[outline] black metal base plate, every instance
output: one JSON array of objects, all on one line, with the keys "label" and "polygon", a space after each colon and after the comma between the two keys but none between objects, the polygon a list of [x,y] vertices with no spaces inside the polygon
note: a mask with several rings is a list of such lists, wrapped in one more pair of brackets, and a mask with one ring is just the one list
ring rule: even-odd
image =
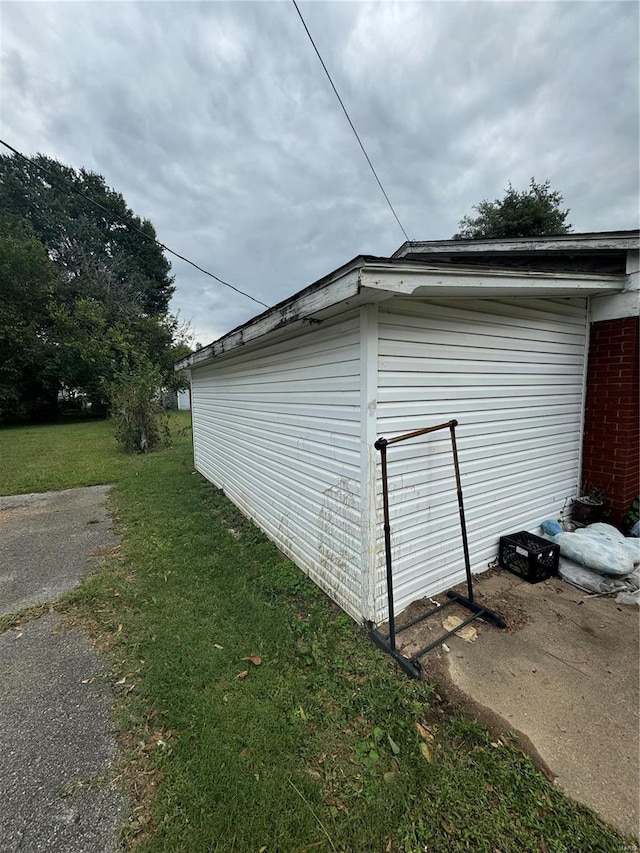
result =
[{"label": "black metal base plate", "polygon": [[448,598],[453,600],[469,610],[478,614],[480,618],[493,623],[501,629],[505,629],[507,626],[501,614],[486,607],[454,591],[449,590],[446,594]]},{"label": "black metal base plate", "polygon": [[[368,625],[369,635],[376,645],[392,657],[410,677],[421,678],[422,668],[419,659],[430,651],[439,646],[463,627],[479,618],[492,623],[502,629],[506,628],[506,623],[501,614],[486,607],[450,589],[446,594],[451,601],[459,604],[471,612],[470,616],[452,630],[445,633],[421,649],[413,656],[409,658],[401,654],[389,638],[378,632],[370,621]],[[423,617],[411,621],[411,625],[415,624],[436,614],[440,608],[427,612]],[[407,625],[396,630],[396,634],[404,629]]]},{"label": "black metal base plate", "polygon": [[374,643],[393,658],[410,677],[416,678],[420,678],[422,670],[419,660],[410,659],[400,653],[396,648],[392,648],[388,640],[381,634],[369,623],[369,634]]}]

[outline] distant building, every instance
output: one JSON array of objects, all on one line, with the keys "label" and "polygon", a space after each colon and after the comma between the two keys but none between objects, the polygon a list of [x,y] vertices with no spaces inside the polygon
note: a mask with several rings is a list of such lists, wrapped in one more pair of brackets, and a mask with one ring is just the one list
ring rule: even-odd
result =
[{"label": "distant building", "polygon": [[191,395],[190,388],[185,389],[181,389],[178,393],[177,398],[177,408],[180,410],[191,410]]}]

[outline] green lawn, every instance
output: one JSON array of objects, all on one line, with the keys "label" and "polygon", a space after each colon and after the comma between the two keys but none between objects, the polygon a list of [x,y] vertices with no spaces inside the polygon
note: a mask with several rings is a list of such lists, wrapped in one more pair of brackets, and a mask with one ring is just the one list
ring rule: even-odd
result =
[{"label": "green lawn", "polygon": [[116,443],[107,422],[99,420],[0,429],[0,495],[20,494],[118,482],[120,475],[126,468],[129,460],[116,450]]},{"label": "green lawn", "polygon": [[126,839],[145,851],[236,851],[240,853],[312,851],[390,851],[450,853],[622,851],[625,841],[587,810],[573,803],[536,771],[531,761],[509,742],[493,742],[487,732],[440,702],[429,684],[408,680],[368,639],[211,486],[193,471],[187,416],[173,416],[174,447],[148,456],[125,457],[116,450],[108,422],[0,430],[0,495],[113,481],[112,508],[124,537],[121,550],[59,607],[88,628],[112,660],[117,719],[124,753],[121,771],[136,798]]}]

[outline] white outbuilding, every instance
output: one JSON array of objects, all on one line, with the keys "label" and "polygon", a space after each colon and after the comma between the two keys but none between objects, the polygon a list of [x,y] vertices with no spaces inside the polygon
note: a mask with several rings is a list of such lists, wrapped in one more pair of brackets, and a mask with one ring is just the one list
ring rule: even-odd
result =
[{"label": "white outbuilding", "polygon": [[[195,468],[220,489],[355,620],[378,623],[388,617],[377,440],[455,419],[472,568],[482,572],[496,556],[499,537],[517,530],[535,529],[542,519],[559,514],[579,489],[590,313],[599,300],[625,299],[637,285],[638,232],[611,232],[536,239],[407,243],[390,258],[361,256],[180,362],[177,369],[190,369]],[[444,591],[465,578],[448,433],[444,431],[398,445],[388,458],[396,612],[418,598]]]},{"label": "white outbuilding", "polygon": [[178,410],[190,410],[191,406],[190,393],[190,389],[188,388],[186,389],[180,389],[177,393],[177,406]]}]

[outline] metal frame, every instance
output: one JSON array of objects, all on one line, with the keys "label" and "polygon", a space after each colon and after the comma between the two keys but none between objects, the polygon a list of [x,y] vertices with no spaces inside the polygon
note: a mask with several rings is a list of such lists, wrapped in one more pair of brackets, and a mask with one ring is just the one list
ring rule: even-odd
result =
[{"label": "metal frame", "polygon": [[[475,602],[473,592],[473,586],[458,456],[455,429],[458,423],[455,419],[448,422],[420,429],[389,439],[382,437],[375,441],[374,446],[381,454],[387,592],[389,619],[389,635],[382,635],[370,621],[368,626],[371,639],[394,659],[408,675],[419,678],[421,674],[420,658],[441,644],[448,638],[470,623],[480,618],[493,623],[500,628],[506,628],[506,624],[501,614]],[[451,590],[447,591],[448,602],[435,608],[403,625],[398,628],[395,623],[393,588],[392,558],[387,465],[387,446],[393,444],[428,434],[443,429],[450,429],[451,442],[456,484],[467,588],[467,597]],[[396,649],[396,638],[397,634],[445,609],[455,603],[459,604],[471,611],[471,615],[454,629],[445,633],[418,651],[409,659]]]}]

